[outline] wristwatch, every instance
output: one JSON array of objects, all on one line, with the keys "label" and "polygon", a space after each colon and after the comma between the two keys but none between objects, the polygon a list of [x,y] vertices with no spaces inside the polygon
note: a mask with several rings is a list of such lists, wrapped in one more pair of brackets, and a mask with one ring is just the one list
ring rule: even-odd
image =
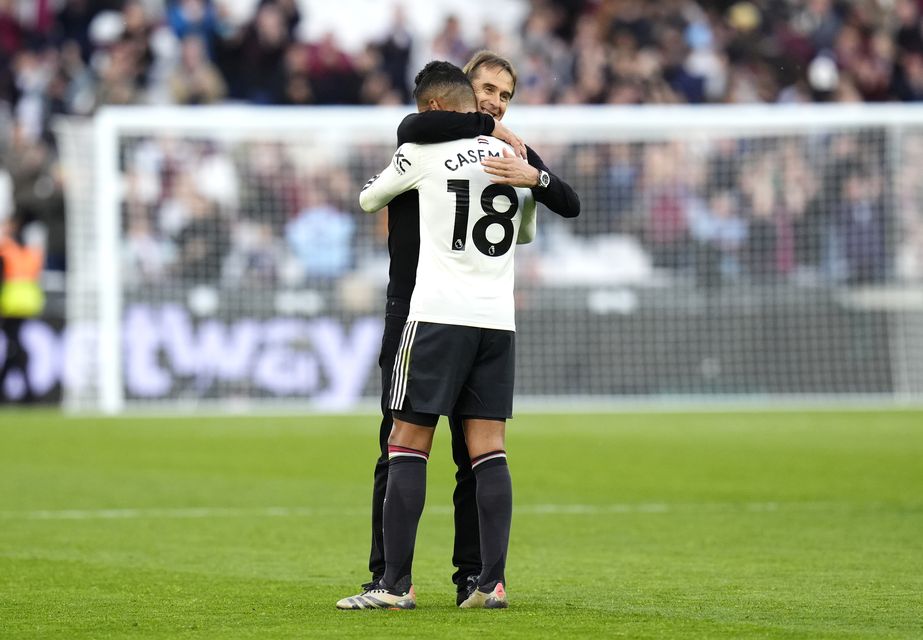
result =
[{"label": "wristwatch", "polygon": [[540,169],[539,173],[538,184],[537,186],[541,188],[547,188],[550,184],[550,176],[548,172]]}]

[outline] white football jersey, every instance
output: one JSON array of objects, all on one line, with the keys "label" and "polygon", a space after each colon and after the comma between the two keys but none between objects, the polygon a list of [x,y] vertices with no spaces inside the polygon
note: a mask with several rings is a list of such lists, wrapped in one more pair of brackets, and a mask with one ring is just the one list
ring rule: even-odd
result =
[{"label": "white football jersey", "polygon": [[377,212],[398,194],[411,189],[419,189],[420,227],[420,247],[415,287],[412,295],[408,320],[507,330],[515,330],[514,296],[514,256],[516,243],[530,242],[535,233],[535,202],[530,189],[494,184],[479,162],[489,156],[501,157],[503,149],[512,150],[497,138],[483,136],[437,144],[404,144],[396,151],[389,166],[366,184],[360,195],[360,206],[367,212]]}]

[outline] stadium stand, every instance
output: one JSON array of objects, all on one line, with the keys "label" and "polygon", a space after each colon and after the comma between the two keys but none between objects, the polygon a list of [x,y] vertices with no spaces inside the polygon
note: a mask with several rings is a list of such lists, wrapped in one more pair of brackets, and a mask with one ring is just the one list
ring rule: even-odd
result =
[{"label": "stadium stand", "polygon": [[[43,224],[49,274],[66,271],[67,225],[79,168],[92,163],[79,142],[70,171],[62,170],[58,116],[90,117],[106,105],[408,105],[410,79],[421,62],[435,57],[461,62],[483,46],[509,55],[520,72],[515,105],[783,104],[919,101],[923,94],[923,1],[762,0],[751,2],[672,0],[497,0],[489,24],[483,11],[453,11],[453,2],[430,2],[418,13],[411,2],[383,3],[361,27],[343,18],[359,4],[282,0],[0,0],[0,217],[14,215]],[[834,129],[817,136],[803,130],[723,136],[713,130],[703,140],[636,138],[587,140],[575,145],[529,139],[558,173],[580,191],[584,212],[571,226],[547,225],[540,239],[541,254],[523,258],[520,280],[527,286],[677,284],[705,291],[769,285],[885,285],[923,279],[923,196],[914,172],[923,151],[919,129]],[[122,272],[126,288],[173,281],[178,291],[191,287],[311,287],[322,293],[359,281],[387,258],[382,219],[359,215],[354,194],[390,152],[390,144],[360,145],[354,163],[309,163],[310,146],[276,138],[220,143],[214,135],[174,139],[160,129],[121,140]],[[648,392],[631,381],[603,393]],[[873,393],[891,384],[876,378],[861,388]],[[48,286],[50,309],[63,286]]]},{"label": "stadium stand", "polygon": [[[0,109],[4,114],[0,169],[0,216],[15,210],[48,226],[50,269],[64,268],[63,199],[50,122],[59,114],[91,115],[100,106],[114,104],[202,104],[231,101],[274,105],[407,104],[414,61],[424,57],[462,62],[474,51],[485,46],[510,54],[520,71],[516,104],[789,103],[793,102],[923,100],[923,25],[919,0],[837,2],[833,0],[737,2],[614,0],[573,0],[496,3],[504,13],[502,24],[522,15],[517,30],[502,33],[490,24],[469,24],[446,3],[439,3],[441,25],[428,38],[413,30],[404,5],[396,4],[386,33],[349,51],[337,44],[353,26],[348,20],[312,40],[303,39],[311,20],[337,25],[337,16],[312,16],[306,3],[285,0],[233,3],[222,0],[6,0],[0,3]],[[611,161],[589,151],[581,171],[608,171],[613,190],[626,189],[631,152],[625,149]],[[316,12],[331,4],[347,12],[351,3],[316,3],[309,8]],[[630,192],[621,202],[633,202]]]}]

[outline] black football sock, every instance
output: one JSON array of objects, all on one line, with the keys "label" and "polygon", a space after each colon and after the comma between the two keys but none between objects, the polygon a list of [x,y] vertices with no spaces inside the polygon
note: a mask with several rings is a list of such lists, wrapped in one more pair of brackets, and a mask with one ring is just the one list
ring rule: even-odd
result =
[{"label": "black football sock", "polygon": [[406,591],[409,587],[417,527],[424,507],[426,488],[426,464],[429,454],[413,449],[391,445],[389,449],[389,468],[383,513],[384,547],[386,568],[382,581],[382,586],[389,589],[401,588]]},{"label": "black football sock", "polygon": [[512,492],[511,479],[505,451],[493,451],[472,459],[472,467],[476,477],[477,486],[476,491],[479,522],[482,565],[482,570],[478,579],[478,588],[485,592],[492,591],[497,582],[505,582],[505,566],[509,540],[512,512]]}]

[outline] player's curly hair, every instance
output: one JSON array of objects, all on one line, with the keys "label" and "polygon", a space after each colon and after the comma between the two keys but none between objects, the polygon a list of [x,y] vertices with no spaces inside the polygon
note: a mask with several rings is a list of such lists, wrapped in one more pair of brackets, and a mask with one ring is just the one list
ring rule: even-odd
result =
[{"label": "player's curly hair", "polygon": [[442,61],[432,61],[425,65],[415,78],[415,86],[413,94],[419,108],[427,105],[431,99],[438,98],[453,104],[474,106],[474,92],[468,78],[460,68],[450,62]]}]

